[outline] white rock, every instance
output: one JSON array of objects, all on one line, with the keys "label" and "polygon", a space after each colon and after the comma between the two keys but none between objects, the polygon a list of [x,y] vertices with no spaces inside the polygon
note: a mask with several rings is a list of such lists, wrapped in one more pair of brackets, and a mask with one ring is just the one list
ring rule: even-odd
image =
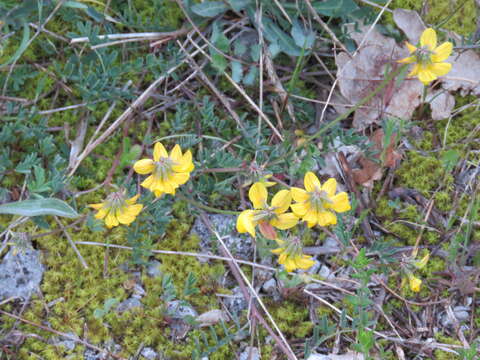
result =
[{"label": "white rock", "polygon": [[213,325],[220,322],[221,321],[227,322],[229,320],[227,315],[224,311],[217,309],[213,309],[202,314],[197,317],[196,320],[200,325],[199,324],[200,327],[209,326]]},{"label": "white rock", "polygon": [[239,360],[261,360],[259,352],[257,348],[255,347],[251,347],[247,346],[244,351],[240,354]]},{"label": "white rock", "polygon": [[264,291],[269,294],[274,292],[275,291],[277,287],[276,280],[272,278],[271,279],[265,282],[262,287],[263,291]]}]

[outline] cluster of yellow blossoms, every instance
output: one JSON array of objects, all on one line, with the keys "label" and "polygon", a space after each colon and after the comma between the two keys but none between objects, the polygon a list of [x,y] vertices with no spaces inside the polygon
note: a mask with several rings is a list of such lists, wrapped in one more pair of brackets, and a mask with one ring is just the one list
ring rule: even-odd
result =
[{"label": "cluster of yellow blossoms", "polygon": [[[169,155],[162,143],[158,142],[154,144],[153,159],[142,159],[136,162],[133,167],[136,173],[143,175],[152,174],[141,183],[142,187],[146,188],[159,197],[165,194],[175,195],[176,189],[187,182],[194,167],[190,150],[186,151],[184,155],[179,145],[175,145]],[[135,204],[140,195],[139,194],[127,200],[124,192],[120,191],[111,194],[101,203],[89,205],[93,208],[98,211],[95,216],[98,219],[104,219],[107,228],[112,228],[121,224],[128,225],[134,221],[143,208],[142,204]]]},{"label": "cluster of yellow blossoms", "polygon": [[[302,253],[301,243],[298,238],[294,238],[290,241],[283,240],[278,237],[275,229],[284,230],[292,228],[300,221],[305,221],[308,227],[333,225],[337,223],[336,212],[341,213],[351,209],[347,193],[343,192],[336,194],[337,184],[335,178],[330,178],[322,185],[316,175],[312,172],[307,172],[304,178],[304,189],[293,187],[289,190],[281,190],[275,194],[269,205],[267,188],[263,182],[254,183],[249,190],[249,197],[254,209],[243,210],[237,219],[237,232],[242,233],[248,233],[253,237],[257,236],[255,230],[257,226],[264,237],[271,240],[276,240],[281,247],[272,251],[279,256],[279,263],[284,265],[288,272],[298,268],[303,269],[309,269],[314,263],[310,257]],[[293,212],[288,212],[289,208]],[[291,204],[293,199],[295,203]]]},{"label": "cluster of yellow blossoms", "polygon": [[408,76],[417,76],[420,81],[425,85],[427,85],[439,77],[447,74],[452,69],[452,64],[445,62],[451,54],[453,49],[453,44],[450,42],[445,42],[438,46],[437,45],[437,37],[436,33],[432,28],[428,28],[421,34],[419,48],[407,42],[406,45],[410,53],[410,56],[400,60],[397,62],[408,64],[414,63],[414,66]]}]

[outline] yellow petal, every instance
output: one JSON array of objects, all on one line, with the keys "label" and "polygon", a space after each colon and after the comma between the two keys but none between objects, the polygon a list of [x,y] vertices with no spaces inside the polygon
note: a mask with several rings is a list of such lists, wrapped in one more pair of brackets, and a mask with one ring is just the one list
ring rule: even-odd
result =
[{"label": "yellow petal", "polygon": [[182,159],[183,155],[180,147],[177,143],[171,151],[170,155],[170,159],[176,163],[180,163]]},{"label": "yellow petal", "polygon": [[306,270],[313,266],[315,263],[315,261],[311,260],[309,256],[304,255],[304,256],[297,258],[296,261],[295,261],[298,268]]},{"label": "yellow petal", "polygon": [[296,263],[292,258],[287,258],[283,265],[284,265],[287,272],[289,272],[293,271],[297,268]]},{"label": "yellow petal", "polygon": [[414,56],[410,56],[399,60],[397,60],[398,63],[402,63],[407,64],[414,63],[416,61],[416,57]]},{"label": "yellow petal", "polygon": [[170,179],[171,181],[177,183],[175,184],[181,185],[185,184],[189,179],[190,175],[188,172],[184,172],[186,173],[176,173],[172,174]]},{"label": "yellow petal", "polygon": [[337,222],[337,220],[336,215],[329,211],[322,211],[318,213],[318,224],[321,226],[335,225]]},{"label": "yellow petal", "polygon": [[141,184],[142,187],[149,189],[153,188],[152,187],[156,181],[154,180],[156,179],[154,175],[151,175],[145,179]]},{"label": "yellow petal", "polygon": [[285,249],[286,248],[279,248],[271,250],[271,252],[278,255],[282,253]]},{"label": "yellow petal", "polygon": [[115,226],[119,225],[118,219],[116,217],[113,211],[110,211],[106,217],[105,218],[105,223],[107,227],[107,228],[111,228]]},{"label": "yellow petal", "polygon": [[303,202],[308,200],[309,198],[309,197],[308,193],[304,190],[296,187],[292,187],[290,190],[292,195],[292,198],[297,202]]},{"label": "yellow petal", "polygon": [[299,219],[298,218],[295,214],[291,213],[286,213],[278,215],[277,214],[277,218],[271,220],[270,223],[273,226],[281,230],[285,230],[291,228],[297,224]]},{"label": "yellow petal", "polygon": [[316,210],[312,207],[310,207],[310,208],[307,212],[302,218],[309,223],[313,223],[316,224],[318,220],[318,214]]},{"label": "yellow petal", "polygon": [[151,173],[153,172],[155,168],[155,164],[153,160],[149,159],[142,159],[134,163],[133,167],[135,172],[142,175]]},{"label": "yellow petal", "polygon": [[444,42],[434,50],[434,54],[430,57],[433,62],[442,62],[446,60],[450,55],[452,52],[453,48],[453,44],[450,42]]},{"label": "yellow petal", "polygon": [[415,292],[419,292],[421,288],[422,280],[412,275],[409,279],[409,283],[411,290]]},{"label": "yellow petal", "polygon": [[310,204],[306,202],[304,203],[300,203],[292,204],[291,207],[293,213],[299,217],[301,217],[305,216],[305,215],[310,208]]},{"label": "yellow petal", "polygon": [[329,208],[331,208],[335,211],[340,213],[351,210],[351,206],[349,202],[348,195],[346,192],[342,192],[338,194],[332,197],[331,196],[332,204],[329,204]]},{"label": "yellow petal", "polygon": [[128,205],[132,205],[135,204],[135,203],[139,197],[141,195],[139,194],[138,194],[134,196],[129,199],[126,200],[126,202]]},{"label": "yellow petal", "polygon": [[266,187],[261,183],[257,183],[259,182],[253,184],[250,188],[249,193],[249,198],[253,205],[255,209],[260,209],[265,208],[266,203],[268,194]]},{"label": "yellow petal", "polygon": [[154,193],[157,198],[161,197],[164,193],[162,191],[158,190],[154,190]]},{"label": "yellow petal", "polygon": [[104,218],[108,214],[109,210],[109,208],[105,207],[103,207],[96,213],[95,218],[100,220]]},{"label": "yellow petal", "polygon": [[253,219],[253,217],[255,213],[253,210],[245,210],[240,213],[240,214],[237,219],[236,228],[239,233],[243,233],[248,232],[252,237],[256,237],[255,230],[255,225]]},{"label": "yellow petal", "polygon": [[429,50],[434,50],[437,46],[437,38],[435,30],[432,28],[427,28],[422,34],[420,40],[420,44],[422,47],[427,46]]},{"label": "yellow petal", "polygon": [[193,171],[194,167],[194,165],[192,161],[192,154],[190,150],[188,150],[182,157],[178,163],[179,164],[172,165],[172,170],[176,172],[189,172]]},{"label": "yellow petal", "polygon": [[143,205],[141,204],[134,204],[136,205],[131,205],[127,207],[127,210],[126,210],[128,214],[135,217],[140,213],[143,208]]},{"label": "yellow petal", "polygon": [[451,68],[452,68],[452,64],[448,63],[434,63],[429,66],[430,71],[437,77],[443,76],[450,72]]},{"label": "yellow petal", "polygon": [[407,48],[411,54],[415,52],[417,49],[417,47],[408,42],[406,42],[406,46]]},{"label": "yellow petal", "polygon": [[312,172],[307,172],[305,175],[304,180],[304,184],[305,188],[308,192],[312,192],[315,191],[316,188],[320,189],[320,182],[316,175]]},{"label": "yellow petal", "polygon": [[410,77],[417,76],[420,68],[419,64],[415,64],[412,69],[408,75],[408,77]]},{"label": "yellow petal", "polygon": [[153,154],[154,161],[159,161],[161,157],[163,158],[167,158],[168,156],[168,154],[165,148],[162,143],[158,142],[156,144],[155,142]]},{"label": "yellow petal", "polygon": [[322,185],[321,190],[325,191],[328,195],[330,197],[331,197],[335,194],[336,190],[337,183],[335,178],[330,178]]},{"label": "yellow petal", "polygon": [[311,228],[317,224],[317,220],[313,221],[311,221],[307,222],[308,229],[309,228]]},{"label": "yellow petal", "polygon": [[177,184],[170,181],[160,181],[157,186],[156,189],[157,190],[163,191],[165,193],[169,194],[174,195],[175,191],[175,190],[178,186]]},{"label": "yellow petal", "polygon": [[418,74],[418,79],[425,85],[427,85],[437,78],[436,77],[430,70],[429,70],[425,68],[421,69],[419,69]]},{"label": "yellow petal", "polygon": [[279,257],[278,262],[283,265],[288,259],[288,253],[285,251],[281,253]]},{"label": "yellow petal", "polygon": [[98,210],[104,206],[104,203],[97,203],[95,204],[89,204],[88,206],[96,210]]},{"label": "yellow petal", "polygon": [[126,208],[121,208],[116,211],[116,217],[119,223],[123,224],[128,225],[134,221],[135,220],[135,216],[132,216],[128,211]]},{"label": "yellow petal", "polygon": [[292,198],[292,196],[289,190],[280,190],[280,191],[276,193],[272,199],[271,206],[275,208],[275,213],[280,214],[285,213],[283,212],[287,211],[290,206]]}]

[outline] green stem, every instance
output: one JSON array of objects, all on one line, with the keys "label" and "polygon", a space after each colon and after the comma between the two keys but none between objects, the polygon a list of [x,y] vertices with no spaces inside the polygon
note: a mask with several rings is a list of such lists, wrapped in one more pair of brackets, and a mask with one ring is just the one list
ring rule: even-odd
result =
[{"label": "green stem", "polygon": [[419,118],[422,119],[424,114],[425,109],[425,105],[427,94],[427,86],[424,85],[422,95],[421,103],[420,114]]},{"label": "green stem", "polygon": [[205,205],[192,199],[187,197],[182,194],[178,193],[178,197],[188,202],[192,205],[207,211],[217,213],[231,215],[236,215],[240,214],[240,212],[228,210],[219,209]]},{"label": "green stem", "polygon": [[362,99],[354,106],[330,122],[320,129],[314,134],[306,138],[306,140],[288,152],[283,157],[276,160],[270,163],[270,165],[274,165],[282,162],[286,158],[294,154],[298,150],[304,147],[308,144],[313,140],[319,137],[335,125],[349,116],[354,112],[360,107],[367,103],[378,94],[408,65],[402,65],[394,71],[389,73],[387,77],[382,81],[378,87]]}]

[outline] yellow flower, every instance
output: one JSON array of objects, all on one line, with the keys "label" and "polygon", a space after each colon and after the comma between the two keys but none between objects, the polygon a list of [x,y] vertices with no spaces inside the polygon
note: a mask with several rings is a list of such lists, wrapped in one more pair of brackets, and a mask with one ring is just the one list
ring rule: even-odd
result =
[{"label": "yellow flower", "polygon": [[418,78],[425,86],[439,77],[445,75],[451,70],[452,64],[444,62],[450,55],[454,45],[450,42],[445,42],[438,46],[437,45],[437,38],[435,30],[428,28],[422,34],[420,40],[420,47],[417,47],[407,42],[406,45],[411,55],[409,57],[399,60],[398,62],[407,64],[416,63],[408,76],[418,76]]},{"label": "yellow flower", "polygon": [[409,283],[410,289],[414,292],[419,292],[421,288],[422,280],[416,277],[412,274],[413,275],[409,275]]},{"label": "yellow flower", "polygon": [[116,192],[109,195],[104,202],[95,204],[89,204],[90,207],[98,211],[94,217],[98,219],[103,219],[107,227],[110,228],[123,224],[128,225],[133,222],[142,209],[144,205],[135,203],[140,195],[139,194],[129,199],[125,199],[123,192]]},{"label": "yellow flower", "polygon": [[298,238],[294,238],[293,240],[287,243],[287,242],[283,240],[277,239],[277,241],[282,247],[272,250],[271,249],[272,253],[279,255],[278,262],[284,266],[287,272],[290,272],[296,269],[301,269],[306,270],[315,264],[315,261],[311,260],[311,256],[306,255],[302,253],[300,241]]},{"label": "yellow flower", "polygon": [[255,228],[258,224],[260,229],[264,236],[270,239],[276,239],[276,234],[274,228],[285,230],[294,226],[298,223],[298,219],[292,212],[286,213],[290,206],[292,198],[289,190],[281,190],[275,194],[269,206],[267,202],[268,194],[266,186],[262,183],[257,182],[250,187],[249,194],[249,198],[254,207],[254,210],[245,210],[238,216],[236,225],[238,233],[243,233],[248,232],[252,237],[256,237]]},{"label": "yellow flower", "polygon": [[174,146],[169,155],[163,145],[159,142],[154,144],[153,159],[141,159],[134,164],[134,169],[139,175],[152,174],[141,183],[143,187],[148,189],[154,193],[157,198],[164,194],[164,193],[174,195],[177,188],[187,182],[190,176],[190,172],[193,171],[194,167],[190,150],[186,151],[183,155],[180,147],[178,144]]},{"label": "yellow flower", "polygon": [[335,212],[341,213],[351,209],[347,192],[342,192],[335,195],[336,189],[336,180],[333,178],[328,179],[322,186],[316,175],[312,172],[307,172],[304,178],[304,185],[306,190],[295,187],[291,188],[292,197],[297,203],[291,205],[293,213],[307,222],[308,227],[312,227],[317,224],[321,226],[333,225],[337,223],[337,219]]}]

